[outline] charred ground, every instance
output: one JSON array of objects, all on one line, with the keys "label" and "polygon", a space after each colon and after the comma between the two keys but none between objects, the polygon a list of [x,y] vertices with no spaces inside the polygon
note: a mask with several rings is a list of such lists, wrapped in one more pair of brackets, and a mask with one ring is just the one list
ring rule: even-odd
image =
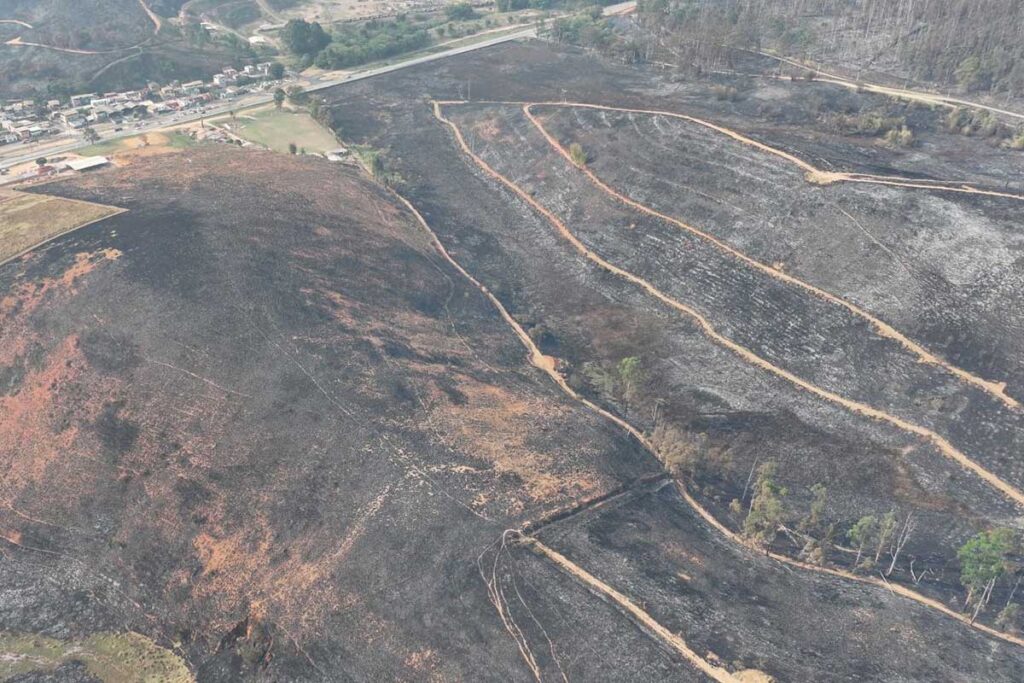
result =
[{"label": "charred ground", "polygon": [[[743,493],[753,467],[767,459],[778,461],[794,522],[807,514],[816,482],[829,488],[828,516],[839,539],[859,516],[895,509],[920,523],[891,577],[960,610],[955,549],[979,528],[1017,525],[1018,506],[903,425],[921,426],[1018,489],[1020,412],[1007,406],[1021,395],[1013,317],[1021,280],[1015,226],[1020,200],[934,190],[837,183],[822,188],[776,157],[699,126],[658,115],[590,110],[571,103],[678,112],[708,120],[824,168],[1016,191],[1013,152],[977,145],[973,155],[986,165],[958,164],[964,140],[942,130],[943,111],[914,108],[921,143],[909,150],[886,148],[869,137],[838,134],[822,121],[819,109],[848,107],[851,95],[866,112],[905,106],[821,84],[736,81],[747,93],[734,101],[716,97],[707,83],[684,82],[599,61],[576,51],[533,44],[511,46],[339,90],[333,113],[342,138],[383,150],[408,195],[460,261],[498,295],[520,321],[537,330],[573,385],[646,432],[681,471],[691,491],[730,527],[740,523],[726,505]],[[879,335],[864,318],[747,266],[674,225],[631,209],[602,192],[551,146],[521,110],[528,102],[542,103],[533,112],[564,147],[578,142],[588,156],[587,167],[627,197],[692,224],[763,263],[840,297],[872,317],[881,318],[949,363],[936,366]],[[722,335],[817,388],[895,417],[881,420],[815,393],[716,344],[698,323],[597,262],[599,258],[627,271],[700,314]],[[629,356],[642,359],[645,381],[630,397],[605,390],[604,376]],[[1008,402],[949,371],[953,365],[976,378],[1007,383]],[[832,566],[848,567],[853,558],[836,551]],[[578,242],[575,247],[552,221],[561,221]]]},{"label": "charred ground", "polygon": [[[1019,414],[990,393],[915,358],[860,319],[737,263],[672,225],[611,199],[557,153],[517,105],[473,102],[439,108],[493,174],[471,159],[429,103],[439,100],[563,101],[678,111],[713,119],[763,141],[840,169],[944,177],[956,156],[939,131],[915,158],[819,130],[799,115],[797,84],[753,91],[743,103],[710,99],[706,84],[683,84],[540,44],[515,44],[346,86],[328,94],[340,137],[380,152],[386,174],[427,225],[394,195],[359,174],[318,160],[223,148],[135,158],[129,165],[35,190],[128,209],[0,267],[0,390],[4,560],[0,567],[0,629],[77,642],[93,633],[136,631],[180,655],[200,680],[707,680],[1021,680],[1024,646],[956,619],[963,605],[952,553],[979,528],[1016,525],[1019,508],[921,436],[821,397],[717,344],[698,322],[590,258],[597,254],[679,300],[752,352],[824,389],[928,428],[1013,487],[1024,486],[1018,460]],[[1021,397],[1012,318],[987,318],[962,303],[986,279],[942,277],[943,253],[978,260],[997,242],[1004,287],[990,292],[994,308],[1018,299],[1012,201],[864,185],[813,186],[778,163],[665,117],[590,112],[551,105],[534,112],[559,142],[584,146],[590,168],[636,200],[677,216],[885,319],[972,374],[1007,383],[1010,397]],[[822,570],[850,568],[838,549],[820,566],[792,566],[801,546],[780,539],[773,557],[739,542],[729,500],[742,497],[753,466],[774,459],[793,516],[803,516],[818,482],[830,489],[825,519],[839,536],[861,515],[895,509],[918,524],[890,581],[921,593],[915,601],[875,583]],[[937,218],[966,217],[978,237],[923,254]],[[566,387],[529,365],[516,325],[558,362]],[[879,255],[878,241],[946,288],[907,274]],[[605,380],[629,357],[641,363],[628,392]],[[991,149],[990,173],[976,182],[995,184],[1012,163]],[[836,217],[835,206],[856,217],[874,241]],[[552,223],[561,220],[582,244],[581,252]],[[815,259],[838,251],[848,269]],[[67,664],[57,680],[76,680],[82,670]],[[910,220],[895,207],[912,203],[922,212]],[[938,321],[958,316],[964,325],[945,332]],[[628,420],[641,439],[630,437],[613,419]],[[934,298],[931,319],[914,303]],[[525,526],[533,541],[505,531]]]}]

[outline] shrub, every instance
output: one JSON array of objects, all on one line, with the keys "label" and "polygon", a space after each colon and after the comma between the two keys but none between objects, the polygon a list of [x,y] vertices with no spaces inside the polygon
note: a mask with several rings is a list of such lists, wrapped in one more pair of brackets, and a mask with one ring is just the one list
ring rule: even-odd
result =
[{"label": "shrub", "polygon": [[586,165],[589,159],[587,153],[579,143],[574,142],[569,145],[569,154],[572,160],[576,165],[581,167]]}]

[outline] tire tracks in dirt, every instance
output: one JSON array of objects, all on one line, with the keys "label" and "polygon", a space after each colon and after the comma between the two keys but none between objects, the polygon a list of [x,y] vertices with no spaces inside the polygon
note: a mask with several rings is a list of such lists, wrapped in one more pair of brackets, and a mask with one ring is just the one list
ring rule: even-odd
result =
[{"label": "tire tracks in dirt", "polygon": [[849,399],[813,384],[785,369],[777,366],[717,331],[708,319],[693,308],[667,295],[646,280],[613,264],[594,252],[572,233],[562,220],[515,183],[498,172],[472,151],[456,124],[444,116],[441,109],[443,103],[434,101],[434,116],[451,129],[459,146],[486,174],[506,187],[552,224],[556,231],[584,257],[604,269],[635,285],[666,306],[691,318],[699,327],[704,335],[718,345],[732,352],[743,360],[784,380],[799,388],[859,415],[887,423],[930,443],[942,454],[976,476],[1009,500],[1024,508],[1024,493],[967,456],[944,437],[929,429],[860,402]]},{"label": "tire tracks in dirt", "polygon": [[[635,426],[576,392],[557,369],[555,359],[544,354],[496,296],[459,263],[448,251],[422,215],[410,201],[393,189],[390,193],[409,211],[424,231],[435,249],[447,263],[482,293],[487,298],[503,320],[509,325],[528,353],[529,362],[545,374],[570,398],[618,426],[631,436],[660,463],[665,463],[654,444]],[[870,577],[857,575],[844,570],[812,565],[780,554],[768,552],[768,557],[788,566],[852,581],[888,590],[897,595],[938,612],[984,634],[1008,643],[1024,647],[1024,638],[1003,632],[978,622],[974,622],[937,601],[901,585]],[[729,540],[753,553],[754,549],[743,539],[717,519],[694,498],[683,485],[673,478],[673,482],[682,499],[712,528]],[[587,584],[594,590],[613,589],[605,583]],[[661,639],[664,633],[672,634],[663,628],[648,632]],[[526,532],[516,531],[521,540],[532,539]],[[580,581],[585,581],[584,576],[573,573]],[[634,604],[630,603],[639,612],[647,614]],[[713,667],[709,662],[702,660],[704,666]],[[629,602],[627,598],[616,591],[617,595]],[[575,564],[562,556],[569,563],[563,567]],[[678,643],[674,641],[670,644],[675,649]],[[522,528],[531,528],[527,522]],[[674,636],[675,640],[682,641],[679,636]]]}]

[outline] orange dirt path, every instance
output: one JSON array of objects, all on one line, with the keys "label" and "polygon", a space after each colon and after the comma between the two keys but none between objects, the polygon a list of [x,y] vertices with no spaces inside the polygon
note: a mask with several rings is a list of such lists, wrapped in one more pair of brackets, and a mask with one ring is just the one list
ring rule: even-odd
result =
[{"label": "orange dirt path", "polygon": [[[543,372],[569,397],[617,425],[633,437],[660,462],[664,461],[654,444],[635,426],[580,395],[570,387],[556,367],[555,359],[542,353],[524,329],[493,294],[458,262],[448,251],[425,219],[410,201],[392,189],[392,194],[411,212],[443,259],[472,284],[490,301],[504,321],[509,325],[528,352],[530,363]],[[860,576],[847,571],[808,564],[779,554],[770,553],[771,557],[782,563],[809,571],[822,573],[887,589],[914,602],[933,609],[970,627],[1006,642],[1024,647],[1024,638],[1003,632],[971,620],[936,601],[901,585],[870,577]],[[695,499],[689,493],[684,486],[677,484],[677,489],[685,501],[703,520],[730,540],[744,547],[750,547],[746,542],[717,519]]]},{"label": "orange dirt path", "polygon": [[[674,225],[708,242],[744,263],[785,283],[799,287],[831,303],[841,306],[869,323],[880,336],[894,341],[918,356],[920,361],[941,367],[961,380],[985,391],[1008,407],[1015,409],[1021,408],[1019,402],[1007,394],[1005,383],[986,380],[950,363],[907,337],[892,326],[856,305],[838,296],[753,258],[733,247],[726,242],[680,220],[639,203],[611,187],[587,167],[575,164],[568,151],[545,128],[531,111],[532,105],[524,105],[523,110],[526,116],[555,150],[576,167],[597,187],[620,202],[641,212]],[[934,185],[912,184],[888,180],[886,176],[852,176],[843,173],[848,181],[933,189],[942,189]],[[812,172],[818,177],[827,172],[816,169]],[[801,169],[810,166],[800,160]],[[778,152],[789,157],[785,152]]]},{"label": "orange dirt path", "polygon": [[747,362],[781,378],[802,389],[857,414],[887,423],[930,442],[946,457],[954,461],[1018,505],[1024,507],[1024,493],[971,459],[955,447],[945,438],[931,430],[863,403],[849,399],[810,383],[791,372],[770,362],[718,332],[710,321],[693,308],[666,295],[646,280],[609,262],[586,247],[559,218],[511,180],[496,171],[470,149],[457,125],[443,116],[440,102],[434,102],[434,115],[452,130],[461,149],[488,175],[507,187],[551,223],[559,234],[564,238],[584,257],[608,271],[638,286],[650,295],[667,306],[686,315],[694,320],[710,340],[734,353]]},{"label": "orange dirt path", "polygon": [[626,612],[642,629],[651,633],[663,641],[713,680],[725,683],[739,680],[728,671],[712,664],[693,651],[680,636],[670,631],[619,591],[588,572],[561,554],[534,538],[521,535],[522,542],[542,556],[547,557],[563,570],[593,590],[608,598]]}]

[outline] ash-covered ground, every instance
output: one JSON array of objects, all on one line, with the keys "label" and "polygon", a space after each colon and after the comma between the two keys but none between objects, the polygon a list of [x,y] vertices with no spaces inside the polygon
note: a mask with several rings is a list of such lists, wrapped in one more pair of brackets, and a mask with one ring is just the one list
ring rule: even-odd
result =
[{"label": "ash-covered ground", "polygon": [[[125,165],[34,190],[121,207],[127,212],[72,233],[0,268],[0,545],[0,631],[77,641],[96,633],[138,632],[181,657],[197,680],[745,680],[1012,681],[1024,678],[1024,645],[965,623],[955,549],[980,528],[1018,525],[1020,412],[970,377],[1006,382],[1008,397],[1022,397],[1014,311],[986,317],[973,296],[1002,268],[986,304],[1005,311],[1018,299],[1014,200],[864,184],[813,185],[779,159],[665,116],[582,110],[569,102],[674,111],[706,118],[831,169],[948,179],[955,145],[936,130],[913,152],[887,150],[817,130],[796,106],[808,84],[769,84],[736,103],[709,98],[706,85],[674,82],[650,71],[607,64],[580,52],[530,42],[504,46],[334,89],[328,98],[340,138],[379,150],[390,180],[427,222],[424,227],[398,197],[354,170],[320,160],[217,147],[135,158]],[[603,193],[555,149],[525,115],[520,102],[549,102],[533,112],[559,143],[584,147],[588,168],[629,198],[693,226],[890,324],[947,363],[925,363],[856,314],[724,254],[706,239]],[[790,526],[766,552],[740,542],[730,500],[746,498],[753,469],[775,461]],[[861,516],[894,510],[915,527],[885,580],[877,568],[853,575],[844,532]],[[557,363],[566,387],[532,365],[516,326]],[[993,187],[1014,161],[988,149],[989,173],[957,179]],[[805,557],[800,539],[831,533],[832,541],[815,561]],[[815,483],[828,487],[825,509],[805,525]],[[52,681],[88,680],[73,662],[48,673]],[[469,155],[429,102],[466,98],[438,109],[465,136]],[[627,358],[639,364],[628,386],[611,380]],[[1008,487],[1003,491],[950,455],[957,453]],[[608,416],[637,428],[643,443]],[[959,219],[973,232],[954,238]]]}]

